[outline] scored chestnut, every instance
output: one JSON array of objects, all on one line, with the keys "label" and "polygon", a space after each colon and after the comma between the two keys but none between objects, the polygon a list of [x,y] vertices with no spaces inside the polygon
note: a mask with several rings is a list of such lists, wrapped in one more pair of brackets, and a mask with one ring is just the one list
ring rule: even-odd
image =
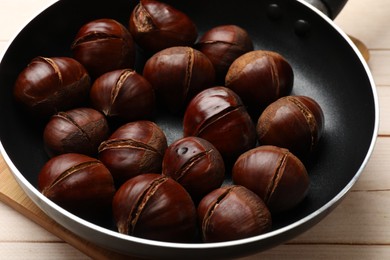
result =
[{"label": "scored chestnut", "polygon": [[38,176],[38,189],[42,194],[63,208],[79,216],[91,219],[98,219],[102,216],[106,215],[110,215],[112,202],[113,197],[115,193],[115,189],[113,179],[108,169],[97,159],[84,155],[73,153],[67,153],[51,158],[41,169]]},{"label": "scored chestnut", "polygon": [[232,169],[232,177],[235,184],[241,185],[249,189],[258,195],[266,204],[272,213],[279,213],[291,209],[300,203],[307,194],[309,187],[309,177],[306,169],[302,162],[294,155],[286,149],[274,146],[259,146],[241,155],[237,160]]},{"label": "scored chestnut", "polygon": [[177,140],[169,146],[165,152],[162,165],[162,174],[172,178],[181,184],[189,193],[195,201],[199,201],[204,195],[221,186],[224,180],[225,172],[224,162],[218,150],[209,142],[203,139],[196,137],[186,137]]},{"label": "scored chestnut", "polygon": [[179,184],[171,178],[157,174],[142,174],[131,179],[126,182],[119,188],[114,197],[113,202],[113,216],[119,232],[125,234],[154,240],[174,242],[189,242],[194,241],[197,231],[196,208],[188,192]]},{"label": "scored chestnut", "polygon": [[226,163],[235,160],[242,153],[254,147],[256,143],[256,133],[255,126],[240,99],[232,90],[220,86],[216,86],[205,90],[201,92],[193,98],[187,107],[184,115],[183,126],[184,136],[196,136],[205,139],[214,145],[223,157]]},{"label": "scored chestnut", "polygon": [[141,75],[131,69],[122,69],[108,72],[96,79],[91,88],[90,93],[90,98],[92,106],[96,109],[100,111],[109,118],[113,118],[122,121],[131,121],[149,118],[155,109],[155,93],[150,83]]},{"label": "scored chestnut", "polygon": [[217,83],[223,85],[225,81],[225,77],[230,66],[233,62],[235,60],[242,55],[254,49],[253,43],[247,31],[244,29],[236,25],[223,25],[214,27],[203,34],[196,44],[196,48],[207,56],[213,64],[216,71]]},{"label": "scored chestnut", "polygon": [[152,54],[167,48],[175,46],[192,46],[197,38],[198,34],[196,26],[190,18],[186,14],[171,6],[165,3],[153,0],[141,0],[137,6],[132,11],[129,21],[129,30],[133,36],[138,45],[145,51]]},{"label": "scored chestnut", "polygon": [[99,76],[107,72],[114,70],[128,68],[133,68],[135,63],[136,47],[131,34],[122,24],[115,20],[106,18],[104,19],[99,19],[88,22],[81,27],[76,35],[71,47],[73,57],[83,64],[88,71],[92,78],[96,79]]},{"label": "scored chestnut", "polygon": [[236,59],[231,65],[227,73],[225,81],[225,86],[230,88],[238,94],[244,103],[248,108],[249,112],[257,117],[262,110],[271,103],[279,98],[290,94],[293,88],[294,74],[291,66],[283,56],[276,52],[260,50],[255,50],[245,54]]},{"label": "scored chestnut", "polygon": [[151,83],[157,94],[157,98],[168,111],[178,114],[194,95],[203,90],[214,85],[215,77],[215,70],[210,60],[201,52],[190,47],[172,47],[158,52],[148,59],[144,67],[143,76]]},{"label": "scored chestnut", "polygon": [[97,155],[99,144],[109,136],[109,128],[108,123],[104,115],[98,111],[91,108],[77,108],[67,111],[58,113],[52,116],[50,120],[45,127],[43,135],[44,145],[49,156],[53,156],[65,153],[79,153],[93,156]]},{"label": "scored chestnut", "polygon": [[268,106],[263,112],[259,118],[257,124],[257,133],[260,144],[264,144],[280,146],[288,149],[297,156],[302,159],[307,158],[316,148],[322,135],[324,128],[324,114],[320,105],[312,98],[305,96],[287,96],[279,99]]},{"label": "scored chestnut", "polygon": [[123,125],[113,132],[109,138],[101,143],[98,149],[98,157],[111,172],[117,185],[119,186],[127,180],[142,173],[161,173],[162,162],[165,150],[167,147],[167,140],[163,131],[154,123],[150,121],[135,121]]},{"label": "scored chestnut", "polygon": [[199,222],[203,242],[220,242],[246,238],[262,234],[270,230],[272,223],[271,215],[268,209],[262,200],[254,193],[245,187],[238,185],[229,185],[217,189],[205,196],[201,201],[197,209]]},{"label": "scored chestnut", "polygon": [[34,115],[45,118],[59,112],[80,106],[88,100],[88,95],[90,88],[90,77],[83,65],[73,58],[63,57],[54,57],[50,58],[44,57],[35,57],[28,65],[18,76],[14,86],[13,94],[16,100],[20,103],[30,112]]}]

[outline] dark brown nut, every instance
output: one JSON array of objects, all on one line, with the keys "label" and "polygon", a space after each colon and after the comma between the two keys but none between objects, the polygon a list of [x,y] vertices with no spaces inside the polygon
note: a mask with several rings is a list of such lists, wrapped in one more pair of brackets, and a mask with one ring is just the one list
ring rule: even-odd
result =
[{"label": "dark brown nut", "polygon": [[44,143],[46,150],[50,156],[53,156],[65,153],[79,153],[92,156],[97,155],[99,144],[109,136],[109,129],[107,121],[104,115],[94,109],[88,108],[77,108],[64,112],[60,112],[52,116],[44,130],[43,137]]},{"label": "dark brown nut", "polygon": [[113,205],[113,214],[119,232],[125,234],[155,240],[173,242],[189,242],[193,241],[197,232],[196,221],[196,209],[192,200],[189,194],[182,186],[172,179],[160,174],[142,174],[129,180],[121,186],[114,196]]},{"label": "dark brown nut", "polygon": [[155,94],[151,85],[144,77],[133,70],[129,69],[122,70],[117,70],[106,73],[99,77],[93,84],[90,93],[90,98],[92,106],[110,118],[114,118],[119,120],[128,122],[147,118],[151,116],[155,107]]},{"label": "dark brown nut", "polygon": [[183,123],[184,136],[196,136],[207,140],[213,144],[225,159],[225,163],[234,160],[242,153],[254,147],[256,143],[256,133],[255,126],[240,99],[232,90],[224,87],[212,87],[201,92],[192,99],[185,112]]},{"label": "dark brown nut", "polygon": [[257,130],[259,142],[262,144],[274,145],[288,149],[297,156],[302,159],[306,158],[317,146],[324,130],[324,114],[320,106],[316,101],[309,97],[303,96],[286,96],[274,102],[266,108],[259,118],[257,125]]},{"label": "dark brown nut", "polygon": [[29,111],[33,114],[43,117],[47,117],[52,115],[59,111],[67,110],[79,106],[88,100],[88,96],[91,84],[89,75],[83,66],[77,61],[71,58],[65,57],[54,57],[52,58],[38,57],[33,59],[27,67],[19,74],[14,87],[14,97],[19,102]]},{"label": "dark brown nut", "polygon": [[240,96],[244,104],[248,107],[248,111],[258,116],[265,107],[279,98],[290,94],[293,88],[294,74],[291,66],[283,56],[275,52],[258,50],[247,53],[241,56],[232,63],[226,75],[225,86],[232,89],[234,91]]},{"label": "dark brown nut", "polygon": [[185,106],[194,95],[203,90],[214,85],[215,77],[215,70],[210,60],[201,52],[190,47],[173,47],[161,51],[152,56],[146,63],[143,72],[143,76],[151,83],[157,94],[157,98],[169,111],[177,113]]},{"label": "dark brown nut", "polygon": [[272,225],[271,215],[268,209],[262,200],[254,193],[245,187],[236,185],[222,187],[211,192],[203,198],[198,207],[198,218],[200,223],[202,238],[204,242],[220,242],[241,239],[262,234],[270,230]]},{"label": "dark brown nut", "polygon": [[236,25],[222,25],[213,28],[203,34],[196,45],[198,50],[199,50],[207,56],[213,64],[216,71],[217,83],[223,85],[224,85],[226,74],[232,62],[242,55],[253,50],[254,48],[252,40],[246,30]]},{"label": "dark brown nut", "polygon": [[92,219],[98,219],[100,215],[110,215],[112,202],[113,197],[115,193],[115,189],[113,179],[107,168],[97,159],[84,155],[72,153],[68,153],[54,157],[47,162],[40,171],[38,178],[38,187],[40,192],[55,203],[67,210],[81,217]]},{"label": "dark brown nut", "polygon": [[224,180],[225,172],[224,162],[218,150],[209,142],[203,139],[196,137],[186,137],[178,140],[171,144],[166,151],[163,159],[162,170],[162,174],[172,178],[181,184],[190,194],[194,201],[198,201],[205,195],[215,189],[220,187]]},{"label": "dark brown nut", "polygon": [[127,180],[142,173],[161,173],[163,156],[167,146],[167,140],[165,135],[161,129],[154,123],[150,121],[137,121],[125,124],[119,128],[105,141],[99,146],[99,158],[111,172],[117,185],[119,186]]},{"label": "dark brown nut", "polygon": [[266,204],[272,213],[279,213],[291,209],[297,205],[303,200],[307,193],[309,188],[309,177],[305,167],[301,161],[294,155],[286,149],[273,146],[259,146],[241,155],[234,165],[232,172],[233,183],[244,186],[258,195]]},{"label": "dark brown nut", "polygon": [[105,73],[113,70],[129,68],[133,68],[135,63],[136,47],[131,34],[122,24],[115,20],[111,19],[98,19],[85,24],[81,27],[77,34],[71,47],[73,57],[82,63],[94,79]]},{"label": "dark brown nut", "polygon": [[192,46],[197,38],[198,34],[196,26],[186,14],[165,3],[153,0],[141,0],[139,4],[134,9],[131,14],[129,22],[129,30],[133,36],[138,45],[145,51],[152,54],[164,49],[175,46]]}]

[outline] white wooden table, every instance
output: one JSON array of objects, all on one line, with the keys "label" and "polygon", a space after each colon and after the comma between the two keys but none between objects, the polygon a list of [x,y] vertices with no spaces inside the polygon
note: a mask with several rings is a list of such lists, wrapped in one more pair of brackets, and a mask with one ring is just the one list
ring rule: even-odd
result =
[{"label": "white wooden table", "polygon": [[[381,121],[378,141],[372,157],[362,176],[352,190],[335,210],[321,222],[312,229],[287,243],[245,259],[312,259],[390,259],[390,176],[388,172],[390,168],[390,22],[390,0],[350,0],[345,8],[337,18],[336,22],[345,32],[358,38],[368,46],[370,53],[369,65],[377,85],[380,103],[380,115]],[[1,202],[0,205],[0,259],[88,259],[87,256]],[[4,50],[8,40],[12,38],[36,13],[48,5],[53,0],[0,0],[0,51]]]}]

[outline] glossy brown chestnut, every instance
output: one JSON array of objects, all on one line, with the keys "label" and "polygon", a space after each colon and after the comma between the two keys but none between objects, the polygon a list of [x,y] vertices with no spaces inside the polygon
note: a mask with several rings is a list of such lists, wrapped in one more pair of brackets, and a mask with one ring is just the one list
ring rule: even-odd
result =
[{"label": "glossy brown chestnut", "polygon": [[160,174],[142,174],[129,180],[119,188],[114,197],[113,204],[113,214],[119,232],[125,234],[150,239],[162,241],[181,242],[189,242],[194,240],[197,231],[196,224],[196,209],[192,200],[189,194],[182,186],[172,179]]},{"label": "glossy brown chestnut", "polygon": [[85,217],[89,219],[95,219],[102,215],[108,215],[111,210],[112,200],[115,193],[115,189],[113,179],[107,168],[97,159],[84,155],[72,153],[68,153],[51,158],[42,168],[38,177],[38,187],[40,192],[58,205],[75,214],[81,217]]},{"label": "glossy brown chestnut", "polygon": [[270,230],[272,223],[271,215],[268,209],[262,200],[254,193],[245,187],[237,185],[231,185],[222,187],[213,191],[204,197],[200,203],[197,210],[201,229],[202,238],[204,242],[220,242],[241,239],[262,234]]},{"label": "glossy brown chestnut", "polygon": [[217,86],[205,90],[201,92],[193,98],[186,109],[183,121],[183,126],[184,136],[196,136],[207,140],[213,144],[221,154],[226,161],[225,162],[234,160],[242,153],[254,147],[256,143],[256,133],[255,126],[240,99],[233,91],[227,88]]},{"label": "glossy brown chestnut", "polygon": [[196,26],[190,18],[184,13],[165,3],[153,0],[141,0],[139,4],[134,9],[131,14],[129,22],[129,30],[137,43],[142,49],[149,53],[154,53],[167,48],[175,46],[192,46],[197,38],[198,34]]},{"label": "glossy brown chestnut", "polygon": [[216,71],[217,83],[224,85],[225,77],[230,66],[233,62],[235,60],[242,55],[253,50],[254,48],[253,43],[247,31],[236,25],[222,25],[213,28],[203,34],[196,45],[198,50],[199,50],[207,56],[213,64]]},{"label": "glossy brown chestnut", "polygon": [[169,111],[179,113],[182,109],[194,95],[203,90],[214,85],[215,77],[215,70],[210,60],[201,52],[190,47],[173,47],[161,51],[152,56],[145,64],[143,72],[143,76],[151,83],[157,94],[157,97],[161,102]]},{"label": "glossy brown chestnut", "polygon": [[244,186],[258,195],[266,204],[272,213],[279,213],[291,209],[301,202],[308,192],[309,186],[309,177],[305,167],[301,161],[294,155],[286,149],[273,146],[259,146],[241,155],[237,160],[233,167],[232,173],[233,183]]},{"label": "glossy brown chestnut", "polygon": [[44,143],[46,150],[50,156],[53,156],[65,153],[79,153],[93,156],[97,155],[99,144],[109,136],[109,128],[105,116],[98,111],[90,108],[78,108],[67,111],[58,113],[52,116],[50,120],[47,124],[44,130],[43,137]]},{"label": "glossy brown chestnut", "polygon": [[256,50],[247,53],[241,56],[232,63],[226,75],[225,86],[230,88],[238,94],[250,112],[256,114],[257,117],[264,108],[274,101],[283,96],[289,95],[292,91],[294,78],[292,67],[284,57],[278,53],[270,51]]},{"label": "glossy brown chestnut", "polygon": [[96,109],[100,111],[109,118],[113,118],[128,122],[147,118],[151,116],[155,107],[155,96],[154,91],[151,85],[144,77],[133,70],[129,69],[124,69],[108,72],[96,79],[91,88],[90,95],[91,104]]},{"label": "glossy brown chestnut", "polygon": [[323,132],[324,126],[324,114],[319,104],[312,98],[305,96],[288,96],[279,99],[268,106],[260,116],[257,125],[257,130],[259,142],[262,144],[274,145],[288,149],[297,156],[303,159],[309,155],[317,146]]},{"label": "glossy brown chestnut", "polygon": [[79,30],[71,47],[73,57],[82,63],[88,71],[91,76],[95,79],[99,76],[107,72],[114,70],[134,67],[135,61],[136,49],[134,41],[130,33],[122,24],[115,20],[111,19],[98,19],[84,24]]},{"label": "glossy brown chestnut", "polygon": [[87,100],[90,88],[90,78],[85,68],[79,62],[74,59],[66,57],[55,57],[51,58],[41,57],[36,57],[28,65],[18,76],[14,86],[14,97],[19,102],[29,111],[33,114],[44,117],[50,116],[59,111],[67,110],[81,105]]},{"label": "glossy brown chestnut", "polygon": [[224,180],[225,172],[224,162],[218,150],[209,142],[203,139],[196,137],[186,137],[177,140],[169,146],[164,155],[162,167],[162,174],[172,178],[181,184],[189,193],[194,200],[194,201],[198,201],[205,195],[215,189],[220,187]]},{"label": "glossy brown chestnut", "polygon": [[99,158],[111,172],[117,185],[120,185],[130,178],[143,173],[161,173],[162,162],[165,150],[167,147],[167,140],[162,130],[154,123],[150,121],[134,121],[126,124],[117,129],[110,137],[99,146]]}]

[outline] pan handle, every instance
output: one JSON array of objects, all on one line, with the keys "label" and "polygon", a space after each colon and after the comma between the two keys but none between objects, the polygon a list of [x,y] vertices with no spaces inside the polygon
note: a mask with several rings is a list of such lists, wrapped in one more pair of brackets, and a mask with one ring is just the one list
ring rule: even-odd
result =
[{"label": "pan handle", "polygon": [[331,18],[334,19],[339,13],[345,5],[347,2],[347,0],[304,0],[307,2],[311,4],[317,8]]}]

